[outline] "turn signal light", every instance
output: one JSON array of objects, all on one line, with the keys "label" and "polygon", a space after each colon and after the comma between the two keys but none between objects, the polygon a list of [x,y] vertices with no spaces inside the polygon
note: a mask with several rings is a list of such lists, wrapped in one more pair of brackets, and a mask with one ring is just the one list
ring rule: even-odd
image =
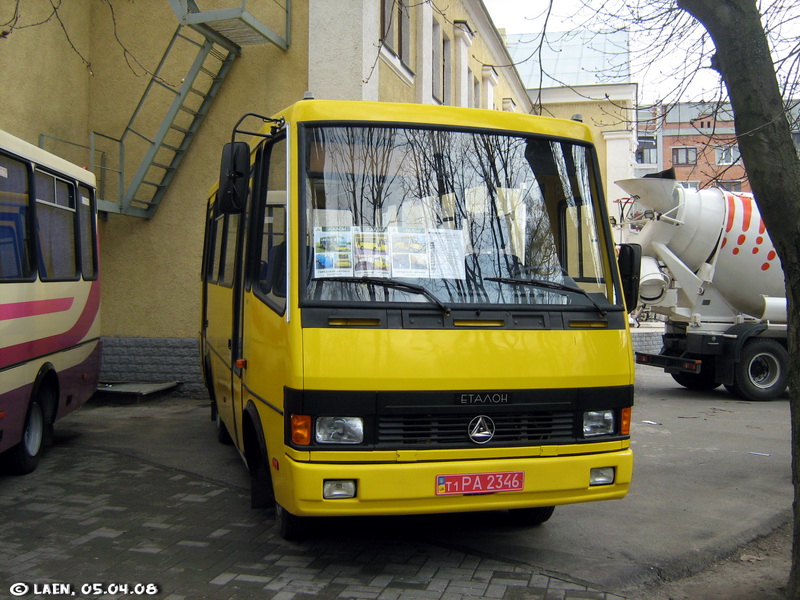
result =
[{"label": "turn signal light", "polygon": [[310,445],[311,441],[311,417],[307,415],[293,415],[291,417],[291,438],[293,443],[297,445]]},{"label": "turn signal light", "polygon": [[622,409],[621,413],[621,417],[620,430],[621,435],[630,435],[630,434],[632,407],[627,407]]}]

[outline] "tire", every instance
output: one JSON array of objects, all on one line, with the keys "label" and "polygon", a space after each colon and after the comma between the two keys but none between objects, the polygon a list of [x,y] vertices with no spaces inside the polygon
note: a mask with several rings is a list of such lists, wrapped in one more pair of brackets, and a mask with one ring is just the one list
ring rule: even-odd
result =
[{"label": "tire", "polygon": [[255,509],[268,508],[275,506],[274,492],[271,475],[267,470],[266,466],[258,464],[250,474],[251,492],[251,508]]},{"label": "tire", "polygon": [[276,503],[275,506],[275,512],[276,526],[281,537],[288,541],[299,541],[306,537],[308,532],[307,519],[292,514],[285,510],[283,507]]},{"label": "tire", "polygon": [[38,397],[32,399],[27,413],[23,435],[23,439],[6,453],[5,461],[8,469],[12,474],[22,475],[30,473],[36,469],[44,443],[45,434],[47,427],[41,402]]},{"label": "tire", "polygon": [[222,420],[219,412],[215,405],[212,411],[216,429],[216,436],[219,443],[226,445],[232,444],[232,439],[228,431],[226,426]]},{"label": "tire", "polygon": [[752,401],[768,401],[776,399],[781,396],[787,387],[788,379],[788,354],[785,348],[778,341],[771,339],[760,339],[756,338],[747,342],[743,348],[739,362],[735,365],[733,390],[736,394],[744,399]]},{"label": "tire", "polygon": [[690,390],[701,391],[707,391],[715,389],[720,386],[719,382],[715,381],[716,374],[714,368],[704,365],[700,373],[694,373],[680,372],[671,374],[672,378],[680,385]]},{"label": "tire", "polygon": [[523,526],[537,526],[542,524],[550,519],[554,512],[554,506],[539,507],[520,509],[513,509],[509,511],[516,523]]}]

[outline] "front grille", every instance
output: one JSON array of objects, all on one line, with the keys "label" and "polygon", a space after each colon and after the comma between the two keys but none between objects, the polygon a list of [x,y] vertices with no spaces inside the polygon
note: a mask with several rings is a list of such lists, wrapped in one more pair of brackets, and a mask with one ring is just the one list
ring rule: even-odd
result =
[{"label": "front grille", "polygon": [[[410,446],[431,447],[476,447],[468,434],[469,424],[475,415],[451,414],[419,414],[406,415],[386,415],[378,417],[378,447],[406,447]],[[484,446],[532,445],[547,442],[566,442],[575,440],[575,418],[573,412],[545,412],[494,414],[490,416],[495,425],[495,433],[490,442]]]}]

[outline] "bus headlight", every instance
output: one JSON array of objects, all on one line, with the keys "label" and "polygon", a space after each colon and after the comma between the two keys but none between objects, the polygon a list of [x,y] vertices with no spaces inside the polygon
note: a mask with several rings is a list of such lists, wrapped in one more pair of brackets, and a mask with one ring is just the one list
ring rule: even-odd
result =
[{"label": "bus headlight", "polygon": [[315,437],[317,443],[328,444],[354,444],[363,443],[364,435],[363,419],[359,417],[320,417],[316,418]]},{"label": "bus headlight", "polygon": [[615,431],[615,416],[613,410],[594,410],[584,412],[583,417],[583,433],[584,437],[589,437],[613,434]]}]

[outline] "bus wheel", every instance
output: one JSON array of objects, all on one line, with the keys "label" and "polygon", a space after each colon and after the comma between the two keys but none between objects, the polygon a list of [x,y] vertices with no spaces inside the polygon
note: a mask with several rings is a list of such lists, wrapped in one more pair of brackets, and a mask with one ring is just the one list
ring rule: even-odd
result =
[{"label": "bus wheel", "polygon": [[538,526],[550,519],[554,512],[554,506],[547,506],[545,507],[540,507],[520,509],[512,509],[509,511],[512,516],[514,521],[520,525],[525,526]]},{"label": "bus wheel", "polygon": [[28,410],[22,441],[8,451],[7,456],[7,463],[9,470],[13,473],[21,475],[27,474],[35,470],[38,464],[43,444],[46,426],[43,410],[38,398],[33,398]]},{"label": "bus wheel", "polygon": [[767,401],[776,399],[786,390],[788,374],[788,354],[785,348],[777,341],[770,339],[754,339],[745,344],[739,361],[736,365],[734,371],[735,376],[733,388],[737,395],[745,399],[753,401]]},{"label": "bus wheel", "polygon": [[215,423],[217,440],[222,444],[230,445],[232,443],[232,439],[228,431],[226,426],[222,420],[220,414],[215,405],[212,409]]},{"label": "bus wheel", "polygon": [[262,464],[255,466],[250,475],[251,487],[251,508],[255,509],[272,507],[275,503],[274,494],[271,475]]},{"label": "bus wheel", "polygon": [[276,526],[282,538],[289,541],[295,541],[303,539],[307,533],[307,519],[294,515],[285,510],[280,504],[276,503],[275,506]]}]

